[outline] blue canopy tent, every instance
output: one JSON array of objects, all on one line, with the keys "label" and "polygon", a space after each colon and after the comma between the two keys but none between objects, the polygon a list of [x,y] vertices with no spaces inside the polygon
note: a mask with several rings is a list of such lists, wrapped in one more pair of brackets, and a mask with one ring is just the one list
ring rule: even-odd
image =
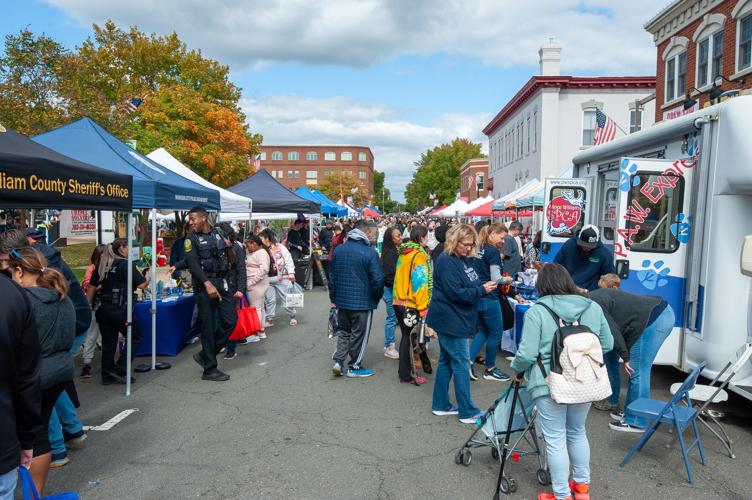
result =
[{"label": "blue canopy tent", "polygon": [[347,215],[347,210],[340,206],[317,189],[310,190],[313,195],[317,197],[322,204],[325,203],[332,208],[332,215],[339,217],[343,217]]},{"label": "blue canopy tent", "polygon": [[[133,209],[152,209],[152,248],[156,248],[156,209],[187,210],[197,205],[202,205],[209,210],[220,210],[220,199],[218,191],[206,187],[189,180],[151,160],[119,140],[91,119],[87,117],[34,137],[34,141],[69,157],[108,170],[133,176]],[[156,368],[156,252],[152,252],[152,356],[151,369]],[[127,314],[127,370],[126,395],[130,395],[132,339],[131,323],[133,319],[132,294],[128,293]],[[128,214],[128,245],[129,267],[132,255],[133,216]],[[133,290],[132,273],[128,273],[128,289]]]},{"label": "blue canopy tent", "polygon": [[152,208],[174,210],[187,210],[197,205],[202,205],[209,210],[220,210],[219,193],[181,176],[142,155],[113,136],[90,118],[82,119],[34,137],[34,141],[67,156],[104,169],[133,176],[133,208]]},{"label": "blue canopy tent", "polygon": [[314,202],[320,204],[320,213],[326,216],[340,216],[340,214],[346,215],[346,210],[340,207],[330,200],[324,195],[318,191],[309,189],[305,186],[301,186],[294,191],[297,195]]}]

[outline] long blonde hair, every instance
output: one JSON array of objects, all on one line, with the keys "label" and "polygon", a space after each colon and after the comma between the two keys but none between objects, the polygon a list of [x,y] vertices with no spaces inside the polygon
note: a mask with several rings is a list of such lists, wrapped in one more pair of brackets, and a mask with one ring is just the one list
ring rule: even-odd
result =
[{"label": "long blonde hair", "polygon": [[479,234],[479,241],[481,246],[490,245],[489,238],[490,234],[499,234],[508,233],[507,227],[502,223],[493,223],[482,227]]},{"label": "long blonde hair", "polygon": [[468,252],[468,256],[474,256],[477,250],[478,240],[478,235],[473,227],[467,224],[459,224],[453,226],[447,231],[446,238],[444,245],[444,252],[448,255],[456,255],[455,250],[457,246],[461,241],[469,238],[473,238],[474,246]]},{"label": "long blonde hair", "polygon": [[12,268],[19,268],[25,273],[32,275],[37,276],[37,286],[51,289],[56,291],[60,296],[61,301],[65,299],[68,293],[69,285],[62,273],[55,269],[49,268],[47,260],[40,252],[30,247],[13,249],[10,253],[9,266]]}]

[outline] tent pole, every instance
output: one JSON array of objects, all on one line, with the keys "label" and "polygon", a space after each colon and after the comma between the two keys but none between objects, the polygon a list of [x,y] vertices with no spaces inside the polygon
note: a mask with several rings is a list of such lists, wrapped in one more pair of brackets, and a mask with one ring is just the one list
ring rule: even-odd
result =
[{"label": "tent pole", "polygon": [[156,287],[157,275],[156,271],[157,259],[156,253],[157,243],[157,233],[156,210],[154,207],[151,211],[152,221],[152,261],[151,266],[152,282],[151,305],[151,331],[152,335],[151,369],[155,371],[156,365],[156,315],[157,311],[156,296]]},{"label": "tent pole", "polygon": [[132,332],[133,310],[133,295],[132,290],[133,286],[132,257],[132,241],[133,219],[133,213],[128,211],[127,220],[127,241],[128,255],[127,278],[127,307],[126,316],[127,320],[126,351],[126,386],[125,395],[130,397],[131,391],[131,385],[132,363],[131,357],[132,349]]}]

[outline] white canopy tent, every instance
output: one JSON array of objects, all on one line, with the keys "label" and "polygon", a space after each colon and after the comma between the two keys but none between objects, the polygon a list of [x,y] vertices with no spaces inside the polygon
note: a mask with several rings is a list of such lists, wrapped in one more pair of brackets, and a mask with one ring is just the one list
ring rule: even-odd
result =
[{"label": "white canopy tent", "polygon": [[[296,219],[299,215],[296,213],[255,213],[251,213],[250,220],[281,220]],[[246,212],[222,212],[219,216],[219,222],[228,222],[238,220],[248,220],[250,215]],[[322,214],[317,213],[313,214],[301,214],[307,219],[313,219],[320,218]]]},{"label": "white canopy tent", "polygon": [[479,198],[473,201],[467,205],[467,208],[461,210],[458,212],[462,215],[489,202],[494,200],[493,196],[489,195],[483,198]]},{"label": "white canopy tent", "polygon": [[147,157],[181,176],[211,189],[218,191],[220,199],[221,212],[245,212],[243,218],[247,218],[247,214],[252,210],[252,201],[248,198],[229,191],[213,184],[199,175],[183,164],[163,148],[159,148],[147,155]]},{"label": "white canopy tent", "polygon": [[465,212],[469,210],[468,208],[469,204],[463,200],[458,199],[448,206],[432,215],[440,217],[453,217]]},{"label": "white canopy tent", "polygon": [[341,206],[347,209],[348,211],[347,217],[356,217],[360,215],[360,213],[342,200],[340,199],[337,203],[337,205]]}]

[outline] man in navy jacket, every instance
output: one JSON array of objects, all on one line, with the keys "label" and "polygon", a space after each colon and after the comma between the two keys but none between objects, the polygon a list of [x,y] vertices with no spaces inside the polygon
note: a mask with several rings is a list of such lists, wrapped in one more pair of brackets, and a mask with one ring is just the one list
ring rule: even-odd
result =
[{"label": "man in navy jacket", "polygon": [[348,377],[367,377],[374,374],[373,370],[364,369],[362,363],[371,327],[373,313],[382,297],[384,288],[384,272],[378,255],[371,245],[377,240],[378,228],[372,221],[360,220],[349,233],[345,243],[335,248],[330,266],[329,293],[332,306],[337,308],[338,331],[337,346],[332,371],[335,376],[343,376],[346,357],[350,358]]},{"label": "man in navy jacket", "polygon": [[592,225],[585,225],[578,234],[569,239],[561,248],[554,258],[554,262],[562,265],[567,269],[577,286],[590,291],[596,290],[601,276],[615,272],[612,252],[605,247],[600,240],[598,228]]}]

